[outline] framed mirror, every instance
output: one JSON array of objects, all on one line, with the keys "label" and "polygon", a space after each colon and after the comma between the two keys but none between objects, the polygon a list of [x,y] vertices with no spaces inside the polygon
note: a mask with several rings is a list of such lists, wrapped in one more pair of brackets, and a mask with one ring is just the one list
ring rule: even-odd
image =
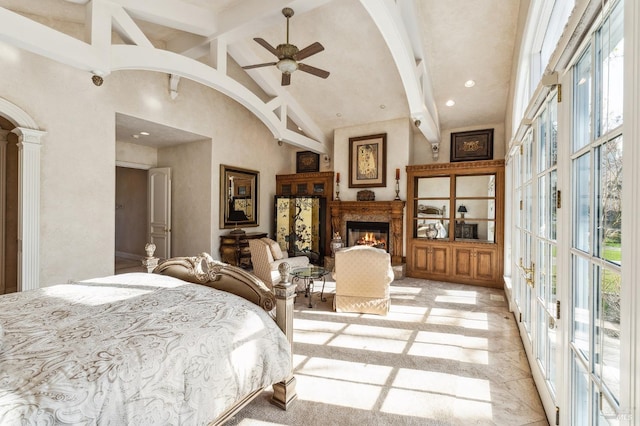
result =
[{"label": "framed mirror", "polygon": [[238,229],[244,227],[257,227],[259,224],[258,212],[259,172],[251,170],[220,164],[220,229],[231,228]]}]

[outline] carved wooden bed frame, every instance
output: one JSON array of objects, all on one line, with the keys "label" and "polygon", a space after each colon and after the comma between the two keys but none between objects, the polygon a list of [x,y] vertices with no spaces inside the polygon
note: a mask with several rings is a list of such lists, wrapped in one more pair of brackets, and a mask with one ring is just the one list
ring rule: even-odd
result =
[{"label": "carved wooden bed frame", "polygon": [[[189,257],[174,257],[159,262],[159,258],[153,256],[156,246],[148,243],[145,249],[147,256],[142,263],[149,273],[154,273],[171,276],[185,281],[203,285],[238,295],[259,306],[272,315],[278,326],[285,334],[293,350],[293,304],[295,296],[295,287],[291,282],[275,284],[272,291],[261,281],[257,277],[238,267],[214,260],[209,254],[204,252],[197,256]],[[296,381],[292,370],[286,379],[278,383],[273,384],[273,395],[270,402],[286,411],[297,396],[295,388]],[[213,421],[211,425],[220,425],[224,423],[261,393],[263,389],[259,389],[247,395]]]}]

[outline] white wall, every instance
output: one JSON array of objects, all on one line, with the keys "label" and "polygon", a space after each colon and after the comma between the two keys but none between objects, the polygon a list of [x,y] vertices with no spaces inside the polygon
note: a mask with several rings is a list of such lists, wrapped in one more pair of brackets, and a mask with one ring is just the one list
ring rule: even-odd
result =
[{"label": "white wall", "polygon": [[127,167],[142,168],[146,169],[157,166],[158,162],[158,152],[156,148],[120,141],[116,141],[116,161],[119,163],[123,163],[122,166]]},{"label": "white wall", "polygon": [[227,230],[218,230],[217,204],[218,196],[217,182],[220,162],[257,170],[261,173],[260,230],[270,231],[272,207],[276,173],[292,173],[296,167],[289,162],[291,147],[279,147],[266,127],[243,107],[220,93],[184,79],[180,83],[180,96],[174,102],[169,98],[168,79],[165,74],[140,71],[123,71],[110,74],[100,88],[91,83],[91,74],[3,45],[3,82],[0,95],[26,111],[47,134],[43,140],[41,167],[41,283],[45,285],[109,274],[114,272],[114,218],[116,149],[115,134],[115,114],[119,112],[204,135],[212,139],[210,193],[196,195],[211,199],[211,254],[218,258],[218,236]]}]

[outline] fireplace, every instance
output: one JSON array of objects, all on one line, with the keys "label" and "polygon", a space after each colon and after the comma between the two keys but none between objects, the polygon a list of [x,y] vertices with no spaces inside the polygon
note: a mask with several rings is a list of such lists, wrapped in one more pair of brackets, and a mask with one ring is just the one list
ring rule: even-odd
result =
[{"label": "fireplace", "polygon": [[346,221],[347,234],[346,243],[347,246],[366,245],[382,249],[389,252],[389,222],[375,222],[353,221]]},{"label": "fireplace", "polygon": [[400,200],[386,201],[345,201],[336,200],[328,202],[331,213],[331,225],[333,233],[337,232],[342,236],[345,241],[346,245],[354,245],[353,238],[347,230],[347,222],[374,223],[384,223],[386,226],[386,246],[384,249],[391,255],[392,265],[398,265],[403,264],[403,213],[405,202]]}]

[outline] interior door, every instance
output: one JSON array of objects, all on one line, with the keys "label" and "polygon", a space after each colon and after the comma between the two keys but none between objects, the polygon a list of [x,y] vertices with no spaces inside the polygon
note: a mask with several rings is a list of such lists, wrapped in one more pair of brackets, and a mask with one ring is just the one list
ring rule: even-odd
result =
[{"label": "interior door", "polygon": [[171,168],[151,168],[148,173],[149,219],[149,241],[156,245],[155,256],[164,259],[171,257]]}]

